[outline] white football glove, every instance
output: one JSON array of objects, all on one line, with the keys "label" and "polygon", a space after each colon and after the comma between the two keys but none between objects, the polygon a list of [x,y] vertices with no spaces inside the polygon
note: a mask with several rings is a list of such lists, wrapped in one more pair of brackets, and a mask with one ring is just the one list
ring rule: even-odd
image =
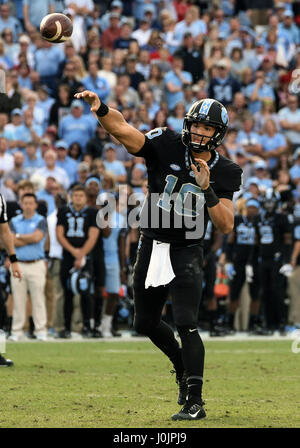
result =
[{"label": "white football glove", "polygon": [[279,272],[283,275],[287,277],[290,277],[292,274],[293,270],[293,266],[290,264],[285,264],[280,268]]},{"label": "white football glove", "polygon": [[253,266],[251,265],[246,265],[245,272],[246,270],[246,282],[248,283],[252,283],[253,281],[253,274],[254,276],[253,270]]}]

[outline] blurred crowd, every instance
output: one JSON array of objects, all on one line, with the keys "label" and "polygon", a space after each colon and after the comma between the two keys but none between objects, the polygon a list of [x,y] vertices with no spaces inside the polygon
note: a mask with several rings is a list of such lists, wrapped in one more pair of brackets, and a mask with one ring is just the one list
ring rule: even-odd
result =
[{"label": "blurred crowd", "polygon": [[[0,1],[0,89],[0,192],[7,202],[11,220],[17,214],[11,204],[19,204],[25,191],[34,193],[40,206],[45,205],[44,216],[51,221],[61,203],[69,203],[74,185],[94,188],[95,194],[118,191],[120,186],[127,186],[125,196],[133,192],[141,204],[147,191],[147,179],[144,159],[130,155],[120,143],[106,133],[83,101],[74,99],[74,94],[86,89],[94,91],[106,104],[121,111],[127,121],[144,133],[154,128],[166,126],[181,133],[184,116],[193,102],[210,96],[225,105],[229,113],[230,128],[219,152],[241,166],[244,171],[242,189],[234,198],[237,213],[246,214],[244,204],[251,198],[259,200],[269,188],[277,197],[277,211],[287,216],[291,224],[292,248],[298,238],[292,235],[299,216],[295,212],[300,201],[300,1],[177,0],[112,0],[24,0]],[[132,326],[131,272],[138,240],[138,230],[127,229],[124,239],[124,263],[121,267],[119,299],[112,308],[114,326],[108,330],[108,335],[117,335],[118,323]],[[53,44],[41,38],[39,28],[42,18],[50,12],[63,12],[73,21],[72,38],[61,44]],[[47,330],[53,334],[63,329],[63,299],[59,288],[49,287],[46,294]],[[5,279],[2,283],[2,296],[7,297],[6,312],[0,324],[10,332],[15,300]],[[45,257],[48,265],[46,288],[51,282],[51,265],[62,257],[54,236]],[[285,324],[292,327],[300,322],[299,307],[296,303],[292,313],[286,312]],[[33,337],[36,318],[28,300],[26,329]],[[287,280],[283,284],[283,300],[290,298],[289,285]],[[73,316],[73,329],[83,320],[80,311]],[[6,279],[7,263],[2,261],[2,277]],[[225,242],[217,253],[222,256],[227,251]],[[294,259],[292,265],[294,278],[299,265]],[[214,269],[220,274],[220,266],[226,266],[217,260]],[[166,304],[165,318],[172,321]],[[300,284],[294,295],[300,293]]]}]

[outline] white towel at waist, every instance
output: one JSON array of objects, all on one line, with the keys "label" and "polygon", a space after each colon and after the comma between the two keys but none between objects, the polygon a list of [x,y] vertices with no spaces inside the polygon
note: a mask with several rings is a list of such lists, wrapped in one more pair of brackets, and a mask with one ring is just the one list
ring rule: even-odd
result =
[{"label": "white towel at waist", "polygon": [[145,286],[146,290],[149,286],[155,287],[168,284],[172,281],[175,276],[172,266],[170,258],[170,244],[157,241],[158,240],[153,240],[151,257],[149,265],[145,282]]}]

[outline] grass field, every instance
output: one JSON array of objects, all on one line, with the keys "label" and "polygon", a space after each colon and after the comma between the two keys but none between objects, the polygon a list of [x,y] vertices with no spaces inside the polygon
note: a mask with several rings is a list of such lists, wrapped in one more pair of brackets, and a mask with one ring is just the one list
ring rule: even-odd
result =
[{"label": "grass field", "polygon": [[299,377],[300,355],[292,352],[290,340],[248,341],[205,341],[206,355],[204,398],[206,403],[207,419],[195,422],[173,422],[170,418],[179,408],[176,403],[177,391],[174,376],[170,376],[171,364],[150,342],[139,341],[129,342],[58,342],[44,343],[32,342],[7,345],[7,357],[12,358],[15,364],[12,368],[0,369],[0,428],[200,428],[248,428],[279,427],[294,428],[300,426],[300,398]]}]

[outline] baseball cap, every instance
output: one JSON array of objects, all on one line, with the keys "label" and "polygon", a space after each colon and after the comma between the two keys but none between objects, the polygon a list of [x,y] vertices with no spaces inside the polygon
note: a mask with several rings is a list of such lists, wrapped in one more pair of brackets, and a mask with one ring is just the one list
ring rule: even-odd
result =
[{"label": "baseball cap", "polygon": [[83,161],[84,162],[79,163],[78,167],[78,171],[81,172],[85,171],[89,171],[89,164],[87,162]]},{"label": "baseball cap", "polygon": [[29,36],[25,35],[21,35],[19,38],[19,43],[26,42],[24,43],[30,44],[31,40],[30,40]]},{"label": "baseball cap", "polygon": [[41,140],[41,144],[44,144],[51,145],[51,140],[50,139],[46,137],[47,138],[42,138]]},{"label": "baseball cap", "polygon": [[145,5],[144,10],[144,14],[148,12],[151,12],[153,14],[155,13],[155,9],[154,5],[150,4],[146,4],[148,5]]},{"label": "baseball cap", "polygon": [[108,150],[109,149],[117,150],[116,149],[116,145],[113,143],[106,143],[104,146],[103,150],[104,152]]},{"label": "baseball cap", "polygon": [[66,150],[68,149],[68,145],[65,141],[61,140],[57,141],[55,144],[55,148],[57,149],[62,148]]},{"label": "baseball cap", "polygon": [[48,94],[52,93],[51,92],[47,85],[43,84],[43,85],[38,86],[37,90],[41,90],[47,93]]},{"label": "baseball cap", "polygon": [[113,2],[111,4],[111,8],[117,7],[122,8],[123,6],[122,2],[118,0],[113,0]]},{"label": "baseball cap", "polygon": [[255,46],[265,46],[265,44],[263,40],[259,39],[257,41],[256,39]]},{"label": "baseball cap", "polygon": [[111,12],[109,16],[109,18],[115,18],[120,19],[120,17],[121,17],[119,13],[115,12]]},{"label": "baseball cap", "polygon": [[274,7],[276,9],[284,9],[286,8],[286,4],[282,2],[277,3]]},{"label": "baseball cap", "polygon": [[16,108],[12,110],[11,115],[12,116],[18,115],[23,116],[23,113],[21,109],[20,108]]},{"label": "baseball cap", "polygon": [[286,10],[285,12],[284,10],[283,17],[294,17],[294,13],[290,10]]},{"label": "baseball cap", "polygon": [[260,207],[259,201],[255,200],[257,199],[251,198],[249,199],[248,199],[246,203],[246,207],[255,207],[259,209]]},{"label": "baseball cap", "polygon": [[235,153],[236,155],[240,155],[245,156],[247,155],[245,151],[242,147],[238,147]]},{"label": "baseball cap", "polygon": [[254,166],[255,169],[265,169],[267,168],[267,164],[262,160],[257,162],[256,162]]},{"label": "baseball cap", "polygon": [[248,189],[251,184],[253,184],[259,187],[259,185],[260,183],[258,178],[254,176],[253,176],[249,178],[246,183],[246,189]]},{"label": "baseball cap", "polygon": [[79,100],[73,100],[71,104],[71,108],[76,107],[83,109],[83,105],[81,101]]}]

